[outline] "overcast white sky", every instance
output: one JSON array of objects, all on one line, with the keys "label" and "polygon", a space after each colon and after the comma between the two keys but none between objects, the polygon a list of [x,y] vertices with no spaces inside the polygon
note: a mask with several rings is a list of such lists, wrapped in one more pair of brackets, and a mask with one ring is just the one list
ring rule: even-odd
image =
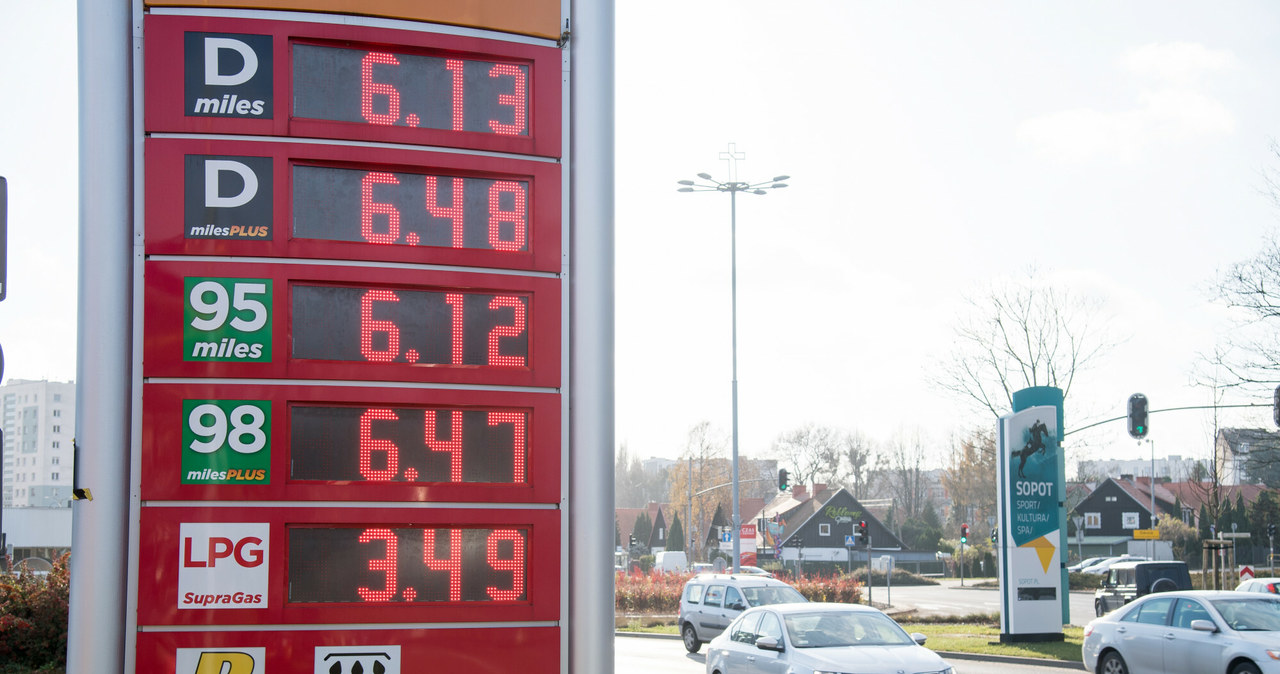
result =
[{"label": "overcast white sky", "polygon": [[[1128,394],[1143,391],[1157,408],[1208,403],[1208,392],[1188,385],[1197,354],[1210,350],[1227,323],[1208,292],[1219,269],[1253,254],[1277,222],[1277,211],[1261,190],[1263,170],[1280,168],[1268,145],[1280,135],[1280,6],[1267,2],[800,2],[654,0],[617,3],[617,440],[639,456],[679,456],[690,426],[706,419],[727,432],[730,423],[729,204],[725,194],[677,194],[675,181],[702,172],[728,178],[718,154],[731,142],[747,155],[738,177],[753,181],[788,173],[791,188],[738,200],[740,430],[743,455],[763,455],[778,434],[810,422],[863,432],[880,441],[921,428],[942,463],[942,444],[955,432],[992,422],[933,387],[928,374],[948,353],[962,296],[1035,265],[1043,275],[1103,302],[1118,349],[1078,381],[1065,410],[1068,429],[1120,414]],[[71,379],[75,376],[76,203],[75,3],[71,0],[5,4],[0,25],[0,79],[8,95],[0,111],[0,170],[10,189],[9,297],[0,307],[5,377]],[[1166,413],[1150,421],[1157,455],[1207,456],[1211,436],[1205,413]],[[1069,457],[1146,458],[1117,422],[1071,438]],[[1270,426],[1268,409],[1224,413],[1227,423]]]}]

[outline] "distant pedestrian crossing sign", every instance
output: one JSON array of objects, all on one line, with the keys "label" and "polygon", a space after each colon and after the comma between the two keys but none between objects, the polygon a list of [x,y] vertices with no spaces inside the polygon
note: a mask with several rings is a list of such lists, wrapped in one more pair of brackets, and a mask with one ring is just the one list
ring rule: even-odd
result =
[{"label": "distant pedestrian crossing sign", "polygon": [[851,547],[855,545],[855,537],[852,535],[844,535],[844,545],[847,547]]}]

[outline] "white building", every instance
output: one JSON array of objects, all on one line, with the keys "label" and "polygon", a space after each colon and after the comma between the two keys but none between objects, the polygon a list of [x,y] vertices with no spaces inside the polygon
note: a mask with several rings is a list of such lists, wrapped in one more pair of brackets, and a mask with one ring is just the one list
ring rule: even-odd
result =
[{"label": "white building", "polygon": [[[1152,477],[1152,462],[1150,458],[1140,458],[1127,460],[1115,459],[1093,460],[1080,460],[1078,473],[1086,482],[1099,482],[1108,477],[1118,477],[1122,475],[1130,475],[1140,477]],[[1154,464],[1156,478],[1167,478],[1175,482],[1191,480],[1197,472],[1197,463],[1202,471],[1207,470],[1207,459],[1186,459],[1180,455],[1170,455],[1166,457],[1156,457]]]},{"label": "white building", "polygon": [[48,508],[69,507],[72,485],[75,402],[75,383],[10,379],[0,390],[0,426],[3,430],[3,507],[33,507]]}]

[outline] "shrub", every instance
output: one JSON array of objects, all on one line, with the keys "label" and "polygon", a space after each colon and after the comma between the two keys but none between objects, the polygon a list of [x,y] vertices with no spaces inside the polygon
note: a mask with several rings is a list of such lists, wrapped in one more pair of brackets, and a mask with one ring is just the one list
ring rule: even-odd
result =
[{"label": "shrub", "polygon": [[686,574],[652,572],[640,573],[620,573],[616,574],[615,593],[615,611],[626,614],[654,613],[677,614],[679,609],[679,599],[685,583],[692,575]]},{"label": "shrub", "polygon": [[2,671],[27,671],[12,667],[44,668],[65,666],[67,643],[69,587],[68,555],[64,554],[56,560],[51,571],[44,575],[23,571],[17,575],[0,574],[0,662],[8,663]]}]

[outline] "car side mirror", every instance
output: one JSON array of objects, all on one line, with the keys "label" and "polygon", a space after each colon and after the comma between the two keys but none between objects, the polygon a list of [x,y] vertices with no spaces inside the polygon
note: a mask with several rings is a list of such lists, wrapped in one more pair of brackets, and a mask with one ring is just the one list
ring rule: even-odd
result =
[{"label": "car side mirror", "polygon": [[1191,629],[1197,631],[1214,633],[1218,631],[1217,626],[1211,620],[1198,619],[1196,620],[1192,620],[1190,624]]},{"label": "car side mirror", "polygon": [[755,644],[758,649],[780,652],[784,650],[777,637],[767,636],[762,636],[757,639]]},{"label": "car side mirror", "polygon": [[914,642],[921,646],[924,646],[927,639],[926,635],[922,633],[915,632],[910,634],[911,637]]},{"label": "car side mirror", "polygon": [[745,610],[746,606],[740,602],[736,602],[726,605],[726,609],[740,611]]}]

